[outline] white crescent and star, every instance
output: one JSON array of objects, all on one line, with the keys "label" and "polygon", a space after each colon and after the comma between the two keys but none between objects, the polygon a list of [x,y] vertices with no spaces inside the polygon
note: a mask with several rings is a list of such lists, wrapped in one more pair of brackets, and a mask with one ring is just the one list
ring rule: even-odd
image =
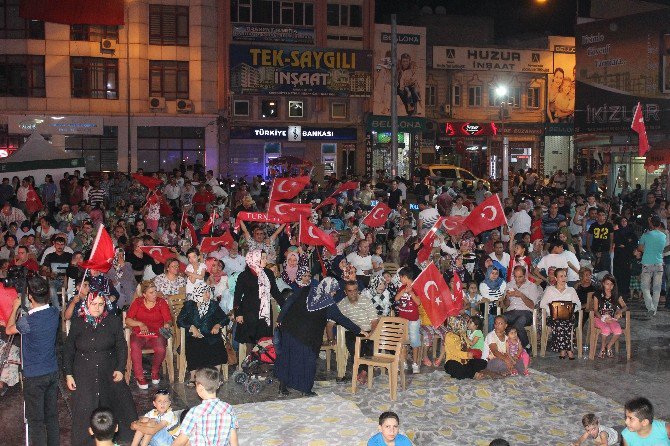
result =
[{"label": "white crescent and star", "polygon": [[[439,289],[436,283],[436,282],[431,280],[431,281],[426,282],[426,283],[423,290],[426,297],[430,299],[430,295],[428,290],[429,290],[431,286],[434,286],[438,292],[439,294]],[[437,301],[437,300],[440,297],[436,298],[436,303]]]},{"label": "white crescent and star", "polygon": [[490,221],[494,221],[494,220],[497,216],[497,209],[493,206],[485,206],[481,214],[482,218],[486,218],[486,211],[489,209],[491,210],[491,217],[486,219]]},{"label": "white crescent and star", "polygon": [[375,220],[379,219],[380,217],[378,215],[381,210],[382,214],[384,211],[385,210],[381,208],[377,208],[372,214],[372,218]]},{"label": "white crescent and star", "polygon": [[162,249],[160,248],[154,248],[150,249],[148,254],[151,256],[153,256],[154,251],[158,251],[158,255],[161,255],[162,253]]},{"label": "white crescent and star", "polygon": [[282,181],[278,184],[277,189],[279,192],[286,193],[290,191],[283,189],[283,186],[289,182],[291,187],[295,187],[296,183],[294,181],[290,181],[286,180],[284,181]]},{"label": "white crescent and star", "polygon": [[313,226],[309,226],[307,230],[308,235],[312,238],[316,239],[320,238],[313,232],[314,227]]},{"label": "white crescent and star", "polygon": [[[279,203],[281,204],[276,204],[274,209],[276,214],[281,215],[286,215],[286,213],[281,211],[282,207],[284,206],[288,206],[287,204],[283,204]],[[290,209],[293,210],[295,209]]]}]

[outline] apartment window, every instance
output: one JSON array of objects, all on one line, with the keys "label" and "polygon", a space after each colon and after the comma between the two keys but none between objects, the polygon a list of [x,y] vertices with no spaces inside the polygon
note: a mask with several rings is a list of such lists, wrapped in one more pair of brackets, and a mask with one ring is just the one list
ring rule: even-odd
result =
[{"label": "apartment window", "polygon": [[313,3],[300,1],[262,0],[233,0],[231,3],[231,20],[234,22],[282,25],[306,26],[314,26],[314,8]]},{"label": "apartment window", "polygon": [[25,19],[19,16],[19,6],[20,0],[0,0],[0,39],[44,39],[44,22],[40,21]]},{"label": "apartment window", "polygon": [[501,106],[500,105],[504,100],[504,98],[498,96],[496,92],[496,88],[494,87],[489,87],[488,92],[488,106],[493,107]]},{"label": "apartment window", "polygon": [[331,118],[336,119],[342,119],[347,117],[347,104],[344,102],[333,102],[331,105]]},{"label": "apartment window", "polygon": [[527,91],[527,108],[539,108],[540,104],[540,87],[530,87]]},{"label": "apartment window", "polygon": [[435,107],[437,102],[437,90],[435,85],[427,85],[426,88],[426,101],[425,103],[427,107]]},{"label": "apartment window", "polygon": [[161,169],[168,172],[179,167],[182,162],[188,165],[198,163],[204,166],[205,146],[205,129],[201,127],[137,127],[137,158],[140,166],[146,172],[155,172]]},{"label": "apartment window", "polygon": [[337,26],[360,27],[362,26],[362,9],[360,5],[355,5],[337,4],[329,3],[327,6],[327,24],[330,26]]},{"label": "apartment window", "polygon": [[73,98],[111,99],[118,99],[118,59],[83,57],[70,57],[71,73],[71,94]]},{"label": "apartment window", "polygon": [[511,107],[518,108],[520,107],[521,101],[521,87],[511,87],[510,90],[508,99],[508,103]]},{"label": "apartment window", "polygon": [[75,41],[86,41],[99,42],[106,39],[114,40],[118,42],[118,26],[85,25],[71,25],[70,30],[70,40]]},{"label": "apartment window", "polygon": [[26,55],[0,55],[0,96],[7,97],[45,97],[45,79],[44,56]]},{"label": "apartment window", "polygon": [[455,106],[461,106],[462,95],[461,92],[461,86],[459,85],[454,85],[452,88],[452,104]]},{"label": "apartment window", "polygon": [[189,62],[175,61],[149,61],[149,76],[150,96],[156,96],[163,97],[168,100],[181,99],[188,99],[189,95]]},{"label": "apartment window", "polygon": [[233,112],[234,116],[249,116],[250,114],[250,105],[248,100],[235,100],[233,104]]},{"label": "apartment window", "polygon": [[481,103],[482,95],[482,86],[470,86],[468,89],[468,106],[481,106],[482,102]]},{"label": "apartment window", "polygon": [[87,172],[112,171],[118,170],[118,127],[114,126],[105,126],[103,132],[103,136],[87,135],[65,136],[65,150],[71,152],[84,159]]},{"label": "apartment window", "polygon": [[272,100],[262,100],[261,105],[261,118],[278,118],[279,105],[278,100]]},{"label": "apartment window", "polygon": [[155,45],[164,45],[189,46],[189,11],[188,6],[156,5],[150,5],[149,16],[149,43]]},{"label": "apartment window", "polygon": [[288,104],[289,109],[289,113],[288,114],[290,118],[301,118],[304,116],[303,113],[303,101],[289,101]]}]

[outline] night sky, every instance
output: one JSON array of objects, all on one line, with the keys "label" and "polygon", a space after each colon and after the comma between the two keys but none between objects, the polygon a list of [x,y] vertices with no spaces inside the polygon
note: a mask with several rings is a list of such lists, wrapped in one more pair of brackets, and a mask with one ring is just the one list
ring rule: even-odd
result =
[{"label": "night sky", "polygon": [[[403,15],[418,10],[423,6],[445,6],[448,15],[477,15],[494,17],[496,37],[500,39],[520,35],[536,34],[547,35],[574,35],[574,27],[576,11],[578,0],[546,0],[542,3],[536,0],[376,0],[377,23],[390,22],[389,14],[394,13],[398,14],[398,23],[403,24],[402,19]],[[590,0],[579,0],[580,16],[586,16],[589,9]]]}]

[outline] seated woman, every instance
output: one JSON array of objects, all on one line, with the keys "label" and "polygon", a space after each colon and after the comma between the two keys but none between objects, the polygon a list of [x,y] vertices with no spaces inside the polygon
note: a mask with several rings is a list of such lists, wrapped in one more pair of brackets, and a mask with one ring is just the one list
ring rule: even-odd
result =
[{"label": "seated woman", "polygon": [[106,277],[110,280],[112,286],[118,290],[119,298],[116,304],[119,309],[126,309],[132,302],[137,283],[135,279],[131,264],[125,261],[125,251],[121,248],[116,249],[112,268],[106,273]]},{"label": "seated woman", "polygon": [[183,293],[186,285],[186,279],[181,275],[179,270],[180,266],[179,260],[175,258],[169,258],[165,264],[165,271],[154,278],[154,282],[159,296],[166,299],[172,295]]},{"label": "seated woman", "polygon": [[560,351],[559,358],[564,359],[567,355],[570,360],[575,359],[572,349],[572,343],[574,328],[575,330],[574,318],[564,319],[558,319],[551,317],[552,313],[550,307],[552,302],[561,301],[574,303],[573,311],[576,312],[581,309],[581,303],[576,291],[571,287],[567,286],[567,272],[566,268],[558,268],[553,272],[557,284],[548,286],[545,291],[540,303],[540,308],[545,310],[550,317],[547,320],[547,324],[552,328],[552,336],[550,342],[550,348],[554,351]]},{"label": "seated woman", "polygon": [[204,283],[200,283],[192,290],[192,299],[185,302],[177,320],[178,326],[187,330],[185,342],[187,366],[190,373],[189,387],[195,387],[195,370],[205,367],[215,368],[227,362],[227,353],[221,333],[221,329],[229,323],[229,319],[219,306],[217,302],[211,299],[211,287]]},{"label": "seated woman", "polygon": [[[601,332],[601,348],[599,358],[613,357],[613,352],[612,348],[616,343],[621,335],[622,331],[619,321],[627,308],[626,304],[617,289],[616,280],[613,276],[608,274],[603,277],[602,282],[602,290],[596,293],[593,298],[594,306],[594,324]],[[610,333],[612,336],[609,342],[606,341]]]},{"label": "seated woman", "polygon": [[295,291],[299,288],[298,282],[305,270],[309,271],[309,260],[307,254],[303,253],[301,248],[293,246],[286,251],[286,259],[283,264],[283,269],[281,273],[281,279]]},{"label": "seated woman", "polygon": [[472,352],[468,350],[465,340],[466,334],[466,318],[460,317],[450,317],[447,321],[447,331],[444,338],[445,372],[455,379],[470,379],[474,378],[475,374],[483,370],[487,367],[487,360],[474,358]]},{"label": "seated woman", "polygon": [[163,328],[169,329],[172,325],[170,310],[166,300],[158,297],[155,284],[151,281],[142,281],[141,286],[141,296],[134,300],[128,311],[125,325],[133,329],[130,339],[131,356],[134,375],[140,389],[148,389],[148,384],[144,377],[144,371],[142,365],[142,348],[150,348],[154,350],[151,373],[152,383],[157,386],[160,382],[160,368],[166,354],[166,339],[159,331]]}]

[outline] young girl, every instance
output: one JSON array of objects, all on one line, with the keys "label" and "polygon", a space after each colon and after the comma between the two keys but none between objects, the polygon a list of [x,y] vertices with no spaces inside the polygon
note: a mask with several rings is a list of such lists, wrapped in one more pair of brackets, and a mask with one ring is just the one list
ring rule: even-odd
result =
[{"label": "young girl", "polygon": [[[593,295],[594,321],[595,327],[601,330],[601,348],[599,358],[609,357],[613,357],[613,353],[612,348],[622,334],[622,329],[619,324],[619,320],[626,309],[626,305],[623,299],[619,294],[616,285],[616,280],[613,276],[608,274],[602,280],[602,290]],[[607,337],[611,334],[612,336],[608,344]]]},{"label": "young girl", "polygon": [[193,291],[199,284],[204,284],[204,280],[207,269],[206,264],[200,261],[200,254],[197,248],[190,248],[187,252],[188,264],[185,270],[187,277],[185,294],[187,299],[191,300]]},{"label": "young girl", "polygon": [[466,342],[468,346],[468,352],[472,354],[472,358],[481,359],[483,350],[485,345],[483,331],[482,333],[483,322],[482,318],[478,316],[473,316],[470,320],[467,327],[467,337]]},{"label": "young girl", "polygon": [[419,352],[421,345],[419,311],[419,307],[421,303],[419,298],[412,289],[412,284],[415,278],[415,273],[410,267],[403,267],[398,271],[398,275],[402,284],[394,299],[398,303],[397,310],[398,316],[408,320],[408,332],[411,351],[408,351],[408,359],[412,358],[412,371],[415,375],[420,372],[418,362],[420,359]]},{"label": "young girl", "polygon": [[[518,335],[517,329],[514,327],[509,327],[507,331],[507,354],[516,362],[520,359],[522,360],[524,367],[523,375],[528,375],[528,366],[530,361],[530,357],[521,344]],[[512,376],[518,375],[517,369],[512,369],[511,374]]]},{"label": "young girl", "polygon": [[470,310],[466,311],[472,316],[478,315],[478,306],[482,298],[481,294],[479,294],[479,290],[476,282],[470,282],[466,291],[465,295],[465,299],[469,304]]}]

